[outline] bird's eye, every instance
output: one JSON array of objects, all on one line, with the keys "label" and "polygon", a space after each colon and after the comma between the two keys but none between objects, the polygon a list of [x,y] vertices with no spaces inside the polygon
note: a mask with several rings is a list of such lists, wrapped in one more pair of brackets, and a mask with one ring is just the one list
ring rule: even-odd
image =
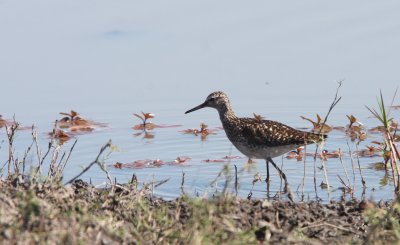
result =
[{"label": "bird's eye", "polygon": [[208,100],[210,101],[215,101],[215,97],[214,99],[213,97]]}]

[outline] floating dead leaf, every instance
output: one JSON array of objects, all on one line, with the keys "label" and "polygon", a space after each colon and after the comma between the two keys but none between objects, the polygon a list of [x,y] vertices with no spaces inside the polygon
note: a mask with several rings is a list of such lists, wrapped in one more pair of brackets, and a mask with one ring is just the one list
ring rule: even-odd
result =
[{"label": "floating dead leaf", "polygon": [[207,159],[202,161],[202,162],[211,163],[224,163],[228,162],[232,160],[242,159],[244,157],[238,156],[225,156],[223,157],[221,158],[223,159]]},{"label": "floating dead leaf", "polygon": [[305,147],[301,146],[295,149],[297,150],[294,151],[290,151],[292,152],[287,153],[286,158],[289,159],[297,159],[297,161],[301,161],[302,160],[304,156],[304,151],[303,153],[304,148]]},{"label": "floating dead leaf", "polygon": [[208,125],[201,123],[200,125],[200,129],[187,129],[179,132],[181,132],[185,134],[193,134],[197,136],[199,135],[201,136],[201,140],[204,141],[208,135],[212,134],[216,134],[215,132],[218,130],[214,129],[208,129]]},{"label": "floating dead leaf", "polygon": [[152,130],[157,127],[156,126],[156,125],[150,122],[149,123],[143,124],[139,124],[134,126],[133,129],[136,130]]},{"label": "floating dead leaf", "polygon": [[166,164],[173,166],[178,165],[183,165],[187,163],[187,162],[191,160],[191,158],[187,156],[178,156],[175,160],[170,162],[166,162]]},{"label": "floating dead leaf", "polygon": [[352,141],[356,141],[360,142],[363,141],[368,138],[368,134],[364,131],[362,127],[354,126],[350,129],[346,130],[346,134],[351,140]]},{"label": "floating dead leaf", "polygon": [[71,121],[74,120],[78,115],[78,113],[76,111],[72,110],[71,111],[70,113],[60,112],[61,115],[64,115],[68,117],[70,121],[71,119]]},{"label": "floating dead leaf", "polygon": [[368,136],[365,130],[365,128],[363,124],[357,120],[357,118],[353,115],[346,115],[349,121],[349,123],[346,127],[344,132],[345,132],[347,136],[352,140],[350,141],[356,141],[360,142],[366,139]]},{"label": "floating dead leaf", "polygon": [[381,155],[382,151],[383,150],[379,147],[375,146],[371,145],[373,146],[366,146],[366,148],[359,151],[358,153],[359,157],[376,157]]},{"label": "floating dead leaf", "polygon": [[340,158],[338,157],[343,156],[343,153],[338,150],[337,150],[330,152],[328,150],[324,149],[321,154],[321,156],[320,154],[321,159],[327,160],[329,158]]},{"label": "floating dead leaf", "polygon": [[219,159],[205,159],[207,160],[202,160],[202,162],[209,163],[225,163],[226,161],[227,160]]},{"label": "floating dead leaf", "polygon": [[325,134],[330,132],[331,130],[332,132],[332,127],[322,121],[322,120],[318,113],[317,116],[317,120],[315,121],[312,120],[303,116],[299,116],[304,120],[306,120],[313,124],[313,128],[312,130],[319,133],[321,130],[321,133],[325,133]]},{"label": "floating dead leaf", "polygon": [[[396,120],[392,119],[390,120],[389,121],[389,131],[391,132],[399,130],[398,126],[398,122]],[[369,130],[370,133],[382,133],[386,132],[386,128],[383,126],[376,126],[378,127],[374,127],[370,129]]]},{"label": "floating dead leaf", "polygon": [[137,160],[133,162],[124,163],[120,162],[117,162],[114,164],[112,166],[119,169],[127,168],[134,169],[138,169],[155,167],[159,167],[163,165],[164,164],[161,160],[157,159],[155,160],[145,159],[143,160]]},{"label": "floating dead leaf", "polygon": [[64,143],[70,139],[72,137],[67,133],[65,132],[61,129],[56,129],[54,130],[48,134],[51,137],[55,137],[53,138],[58,140],[61,144]]},{"label": "floating dead leaf", "polygon": [[151,130],[155,128],[155,124],[149,121],[148,120],[155,117],[155,115],[151,113],[146,113],[142,112],[142,115],[141,115],[134,113],[132,114],[143,121],[142,122],[142,123],[133,127],[133,129],[138,130]]},{"label": "floating dead leaf", "polygon": [[95,129],[89,126],[74,125],[76,126],[71,126],[70,129],[71,132],[90,132],[94,130]]},{"label": "floating dead leaf", "polygon": [[66,116],[58,120],[57,126],[61,129],[67,129],[71,132],[76,133],[85,133],[92,132],[94,129],[99,128],[103,128],[107,126],[106,124],[94,122],[95,121],[88,120],[81,117],[79,115],[76,111],[72,110],[71,111],[70,113],[60,112],[61,115]]},{"label": "floating dead leaf", "polygon": [[226,156],[222,158],[225,159],[230,159],[228,160],[237,159],[241,159],[244,157],[238,156]]},{"label": "floating dead leaf", "polygon": [[142,115],[141,115],[134,113],[132,114],[143,121],[141,122],[143,123],[133,126],[134,131],[135,130],[152,130],[156,128],[166,128],[179,127],[183,125],[170,125],[160,124],[162,125],[155,124],[149,121],[148,120],[155,117],[155,115],[151,113],[146,113],[142,112]]},{"label": "floating dead leaf", "polygon": [[17,130],[22,130],[29,129],[32,127],[21,127],[19,123],[14,121],[14,120],[3,119],[1,114],[0,117],[0,128],[5,127],[5,126],[10,127],[14,125],[18,124],[18,126]]},{"label": "floating dead leaf", "polygon": [[166,162],[163,161],[159,159],[151,160],[152,159],[137,160],[133,162],[124,163],[120,162],[117,162],[112,165],[113,167],[121,169],[125,168],[136,169],[149,168],[156,167],[160,167],[164,165],[176,166],[177,165],[183,165],[187,163],[191,158],[186,156],[179,156],[181,157],[177,157],[174,161]]}]

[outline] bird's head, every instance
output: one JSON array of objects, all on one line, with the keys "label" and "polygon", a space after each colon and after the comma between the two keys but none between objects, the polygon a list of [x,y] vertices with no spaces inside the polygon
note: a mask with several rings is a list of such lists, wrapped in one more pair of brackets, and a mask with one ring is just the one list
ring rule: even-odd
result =
[{"label": "bird's head", "polygon": [[185,112],[185,114],[201,109],[205,107],[209,107],[217,109],[219,111],[221,111],[226,110],[229,106],[229,100],[226,94],[220,91],[218,91],[210,94],[203,103]]}]

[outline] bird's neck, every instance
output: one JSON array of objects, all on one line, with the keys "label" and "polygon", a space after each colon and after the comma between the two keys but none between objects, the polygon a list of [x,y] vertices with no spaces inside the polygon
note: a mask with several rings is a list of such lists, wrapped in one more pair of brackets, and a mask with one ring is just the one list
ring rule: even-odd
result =
[{"label": "bird's neck", "polygon": [[237,118],[230,105],[231,104],[225,104],[224,106],[219,108],[218,110],[220,118],[222,123],[229,122],[236,119]]}]

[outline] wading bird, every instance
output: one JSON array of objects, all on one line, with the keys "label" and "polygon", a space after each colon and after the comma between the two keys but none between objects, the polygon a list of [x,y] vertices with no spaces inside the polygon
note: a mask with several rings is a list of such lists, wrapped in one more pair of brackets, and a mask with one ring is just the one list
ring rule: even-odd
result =
[{"label": "wading bird", "polygon": [[267,175],[266,182],[269,183],[269,162],[277,169],[280,176],[284,179],[285,183],[284,191],[288,193],[288,182],[286,176],[280,168],[274,163],[273,158],[288,152],[302,145],[315,143],[322,138],[326,138],[326,134],[321,136],[317,134],[298,130],[278,122],[269,120],[262,120],[255,118],[241,118],[237,117],[231,107],[230,101],[225,93],[218,91],[210,94],[203,103],[185,112],[185,114],[207,107],[215,108],[218,111],[223,127],[228,138],[239,151],[250,158],[266,160]]}]

